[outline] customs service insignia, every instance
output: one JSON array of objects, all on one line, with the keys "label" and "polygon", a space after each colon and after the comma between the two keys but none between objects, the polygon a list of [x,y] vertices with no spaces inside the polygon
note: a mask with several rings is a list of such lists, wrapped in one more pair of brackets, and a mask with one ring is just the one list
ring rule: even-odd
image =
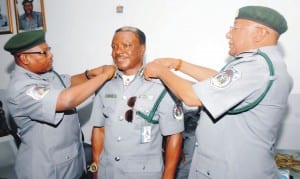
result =
[{"label": "customs service insignia", "polygon": [[40,99],[44,98],[45,95],[49,92],[49,88],[48,88],[44,86],[34,86],[32,87],[26,91],[26,94],[36,100],[40,100]]},{"label": "customs service insignia", "polygon": [[231,82],[236,80],[240,78],[240,76],[241,76],[239,71],[233,68],[229,68],[231,69],[227,69],[219,73],[213,77],[211,79],[211,85],[220,88],[224,88],[228,86]]}]

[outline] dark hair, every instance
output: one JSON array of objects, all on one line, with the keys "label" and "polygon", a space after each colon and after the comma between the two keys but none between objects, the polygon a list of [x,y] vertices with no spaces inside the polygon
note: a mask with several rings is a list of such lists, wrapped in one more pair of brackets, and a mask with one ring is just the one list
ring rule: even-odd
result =
[{"label": "dark hair", "polygon": [[125,27],[121,27],[116,30],[115,33],[120,32],[129,31],[135,33],[139,40],[140,44],[145,45],[146,43],[146,37],[144,32],[139,29],[135,27],[127,26],[123,26]]},{"label": "dark hair", "polygon": [[23,0],[22,5],[24,6],[25,3],[31,3],[32,5],[33,1],[34,0]]}]

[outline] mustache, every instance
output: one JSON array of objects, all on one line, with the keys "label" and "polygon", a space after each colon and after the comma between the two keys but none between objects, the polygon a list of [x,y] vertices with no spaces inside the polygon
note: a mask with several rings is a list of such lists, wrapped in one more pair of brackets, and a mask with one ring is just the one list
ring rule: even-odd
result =
[{"label": "mustache", "polygon": [[115,59],[122,58],[129,58],[129,56],[124,54],[118,54],[114,57]]}]

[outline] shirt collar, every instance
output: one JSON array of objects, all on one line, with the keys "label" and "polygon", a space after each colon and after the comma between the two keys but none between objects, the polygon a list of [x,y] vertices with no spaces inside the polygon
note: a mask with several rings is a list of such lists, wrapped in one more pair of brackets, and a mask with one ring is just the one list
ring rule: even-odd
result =
[{"label": "shirt collar", "polygon": [[[144,67],[143,65],[137,72],[135,75],[135,79],[137,76],[142,77],[143,77],[143,73]],[[116,76],[120,78],[124,78],[121,76],[123,76],[123,72],[118,69],[116,72]]]}]

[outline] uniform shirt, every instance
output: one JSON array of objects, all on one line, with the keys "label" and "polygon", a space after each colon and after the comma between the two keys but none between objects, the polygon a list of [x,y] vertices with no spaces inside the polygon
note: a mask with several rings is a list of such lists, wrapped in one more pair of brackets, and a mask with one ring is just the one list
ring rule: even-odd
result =
[{"label": "uniform shirt", "polygon": [[8,19],[6,15],[4,15],[0,14],[0,32],[8,31],[9,29]]},{"label": "uniform shirt", "polygon": [[4,15],[0,14],[0,27],[3,27],[8,26],[8,20],[6,15]]},{"label": "uniform shirt", "polygon": [[[124,86],[121,72],[119,70],[116,77],[106,83],[95,97],[93,108],[91,116],[91,120],[95,122],[94,126],[105,126],[105,135],[104,148],[99,159],[100,163],[98,174],[98,178],[115,179],[161,179],[163,168],[162,145],[162,136],[170,135],[182,132],[184,128],[183,119],[175,119],[173,115],[174,102],[168,93],[164,96],[155,113],[154,120],[159,120],[159,124],[152,124],[135,114],[131,123],[125,121],[125,115],[126,111],[132,109],[135,111],[139,110],[144,113],[149,113],[158,97],[164,89],[163,84],[152,81],[146,81],[142,75],[138,73],[128,86]],[[135,95],[137,98],[133,108],[127,106],[127,100]]]},{"label": "uniform shirt", "polygon": [[[219,179],[252,179],[256,178],[265,179],[272,179],[279,178],[277,167],[274,160],[273,150],[273,146],[276,140],[281,123],[284,118],[284,114],[286,109],[288,96],[292,88],[293,82],[287,71],[285,63],[280,55],[278,47],[274,46],[270,46],[259,49],[268,55],[273,64],[275,72],[275,78],[269,76],[269,69],[267,64],[263,57],[255,53],[244,53],[239,55],[240,59],[233,61],[216,76],[204,81],[198,83],[193,86],[195,91],[205,107],[202,111],[196,132],[197,141],[189,178],[206,179],[206,178]],[[263,100],[255,107],[246,112],[233,115],[226,114],[226,111],[236,106],[240,107],[252,102],[262,94],[271,78],[275,79],[273,84]]]},{"label": "uniform shirt", "polygon": [[[12,74],[8,89],[8,106],[10,113],[14,119],[19,129],[19,134],[21,139],[21,143],[18,151],[15,169],[19,179],[39,179],[43,178],[52,179],[59,179],[63,178],[74,179],[78,179],[82,174],[84,167],[84,155],[82,147],[80,126],[77,113],[75,110],[60,112],[56,112],[56,103],[59,95],[64,88],[58,77],[52,72],[39,75],[32,73],[18,66],[17,65],[15,70]],[[64,82],[68,87],[70,84],[70,76],[62,76]]]},{"label": "uniform shirt", "polygon": [[20,30],[35,30],[42,27],[43,23],[42,25],[42,17],[40,12],[37,12],[33,11],[32,14],[32,19],[28,20],[25,14],[21,15],[19,18],[19,22]]},{"label": "uniform shirt", "polygon": [[191,163],[194,151],[196,139],[195,132],[196,127],[199,120],[199,114],[200,110],[197,108],[193,109],[185,109],[184,116],[184,125],[185,129],[182,134],[183,138],[183,145],[182,152],[184,156],[184,161],[182,158],[179,162],[177,168],[176,175],[175,179],[187,179],[189,174],[190,168]]}]

